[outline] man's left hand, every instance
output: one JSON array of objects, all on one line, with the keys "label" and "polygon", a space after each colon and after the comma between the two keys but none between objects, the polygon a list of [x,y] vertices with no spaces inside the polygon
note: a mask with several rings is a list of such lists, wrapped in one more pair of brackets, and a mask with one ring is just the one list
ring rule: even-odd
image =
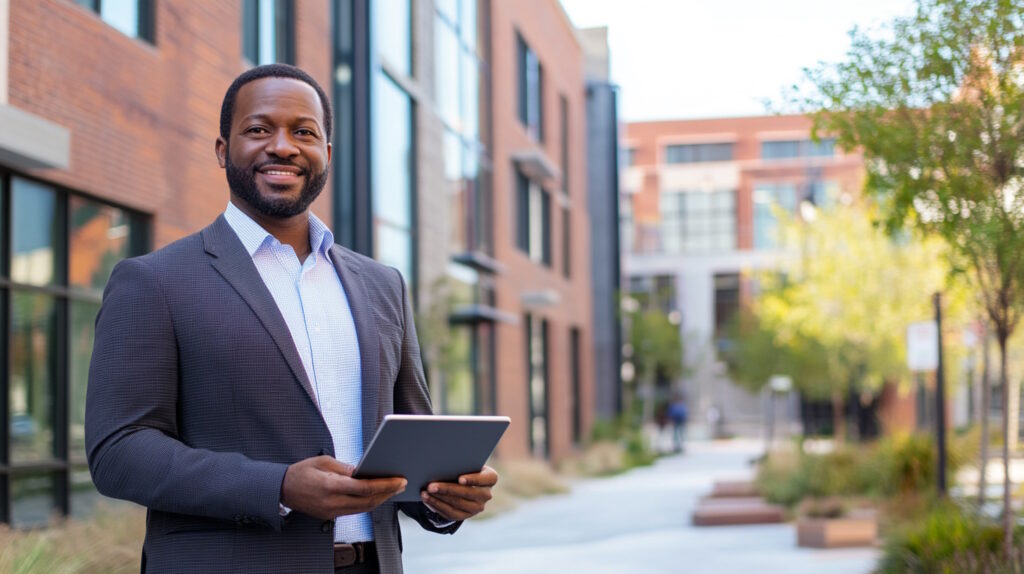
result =
[{"label": "man's left hand", "polygon": [[483,511],[486,504],[492,497],[491,490],[498,480],[498,473],[492,468],[485,465],[480,472],[460,476],[457,483],[435,482],[428,484],[426,490],[421,493],[421,500],[436,512],[449,520],[458,521],[464,520],[476,515]]}]

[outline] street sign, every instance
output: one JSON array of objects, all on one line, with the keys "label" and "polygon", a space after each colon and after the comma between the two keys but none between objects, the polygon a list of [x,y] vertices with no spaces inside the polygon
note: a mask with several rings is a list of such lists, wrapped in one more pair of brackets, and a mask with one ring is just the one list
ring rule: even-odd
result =
[{"label": "street sign", "polygon": [[938,329],[935,321],[924,321],[910,324],[907,330],[907,356],[908,368],[912,371],[933,371],[937,369],[939,361],[938,334]]}]

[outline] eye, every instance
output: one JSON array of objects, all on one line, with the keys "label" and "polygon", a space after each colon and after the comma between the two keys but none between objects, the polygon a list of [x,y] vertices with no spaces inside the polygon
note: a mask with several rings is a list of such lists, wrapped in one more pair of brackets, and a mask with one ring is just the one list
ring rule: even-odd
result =
[{"label": "eye", "polygon": [[246,129],[243,133],[250,134],[266,134],[271,133],[265,127],[261,126],[253,126]]},{"label": "eye", "polygon": [[318,136],[317,132],[311,129],[307,128],[299,128],[295,133],[300,136],[309,137],[316,137]]}]

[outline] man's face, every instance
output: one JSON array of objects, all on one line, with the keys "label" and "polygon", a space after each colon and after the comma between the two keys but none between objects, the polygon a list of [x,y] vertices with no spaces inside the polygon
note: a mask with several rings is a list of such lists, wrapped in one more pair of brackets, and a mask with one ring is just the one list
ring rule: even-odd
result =
[{"label": "man's face", "polygon": [[272,77],[256,80],[244,85],[237,93],[229,140],[217,139],[216,150],[220,166],[225,169],[231,193],[243,211],[277,219],[290,217],[303,213],[322,190],[326,182],[331,149],[324,130],[322,106],[315,90],[306,83],[296,79]]}]

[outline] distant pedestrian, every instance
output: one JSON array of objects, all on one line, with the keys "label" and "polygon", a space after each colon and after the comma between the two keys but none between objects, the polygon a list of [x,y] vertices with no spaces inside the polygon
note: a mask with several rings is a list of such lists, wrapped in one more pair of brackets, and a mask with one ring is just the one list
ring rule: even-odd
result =
[{"label": "distant pedestrian", "polygon": [[688,417],[688,412],[682,395],[676,395],[668,407],[667,414],[673,425],[673,443],[675,452],[684,452],[684,440],[685,428]]}]

